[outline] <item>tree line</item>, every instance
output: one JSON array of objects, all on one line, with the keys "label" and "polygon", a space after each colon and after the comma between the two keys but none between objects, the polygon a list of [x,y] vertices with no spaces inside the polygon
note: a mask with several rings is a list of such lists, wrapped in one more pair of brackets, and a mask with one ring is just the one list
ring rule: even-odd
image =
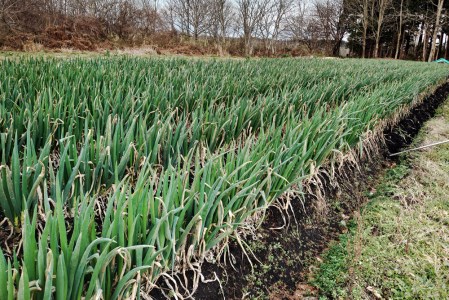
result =
[{"label": "tree line", "polygon": [[382,57],[410,59],[417,59],[425,61],[431,61],[440,57],[448,58],[448,48],[449,26],[447,13],[449,1],[439,0],[422,1],[418,0],[346,0],[345,5],[345,10],[342,16],[344,25],[349,35],[349,46],[361,57]]},{"label": "tree line", "polygon": [[175,48],[181,45],[211,50],[218,54],[278,56],[284,54],[303,55],[307,54],[328,55],[339,55],[344,48],[347,55],[358,57],[382,57],[429,60],[448,56],[449,25],[446,13],[449,1],[439,0],[420,1],[415,0],[133,0],[0,0],[0,47],[19,48],[30,42],[50,47],[96,48],[109,45],[132,46],[148,45],[163,48]]}]

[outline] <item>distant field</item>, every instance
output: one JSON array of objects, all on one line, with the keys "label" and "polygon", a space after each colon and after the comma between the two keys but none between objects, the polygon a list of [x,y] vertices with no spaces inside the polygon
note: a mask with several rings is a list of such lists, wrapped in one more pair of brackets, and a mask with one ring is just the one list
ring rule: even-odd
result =
[{"label": "distant field", "polygon": [[0,262],[0,299],[77,299],[133,297],[138,290],[148,292],[163,274],[195,268],[190,262],[202,262],[206,255],[218,257],[225,252],[228,239],[238,237],[239,230],[255,225],[257,217],[276,199],[292,187],[301,189],[304,180],[316,175],[324,164],[340,162],[347,153],[361,154],[369,137],[375,143],[373,135],[426,93],[447,79],[449,68],[436,64],[390,61],[295,59],[222,60],[154,59],[117,57],[72,58],[6,57],[0,64],[0,212],[8,221],[2,223]]}]

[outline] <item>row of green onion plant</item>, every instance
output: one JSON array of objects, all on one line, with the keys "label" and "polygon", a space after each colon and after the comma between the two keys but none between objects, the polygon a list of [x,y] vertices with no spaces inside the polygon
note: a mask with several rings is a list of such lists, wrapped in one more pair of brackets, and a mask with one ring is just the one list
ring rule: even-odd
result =
[{"label": "row of green onion plant", "polygon": [[367,132],[373,131],[415,101],[418,96],[446,79],[449,72],[442,66],[416,63],[308,60],[203,61],[118,58],[85,60],[31,59],[2,61],[0,93],[0,158],[0,206],[22,242],[6,242],[0,257],[0,299],[89,299],[94,298],[117,299],[138,297],[142,283],[149,282],[151,288],[160,276],[168,276],[170,270],[192,269],[191,261],[202,261],[207,253],[219,255],[229,239],[238,238],[239,229],[248,225],[253,216],[263,213],[272,202],[293,186],[298,187],[337,153],[345,153],[360,146]]}]

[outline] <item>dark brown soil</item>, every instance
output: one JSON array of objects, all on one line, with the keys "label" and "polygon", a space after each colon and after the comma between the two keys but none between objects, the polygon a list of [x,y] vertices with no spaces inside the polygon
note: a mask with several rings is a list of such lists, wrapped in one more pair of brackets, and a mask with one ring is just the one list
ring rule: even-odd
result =
[{"label": "dark brown soil", "polygon": [[[231,252],[235,258],[235,269],[228,265],[224,267],[215,264],[205,263],[201,269],[206,279],[213,279],[216,273],[221,280],[205,284],[201,284],[194,295],[195,299],[302,299],[310,296],[315,297],[318,293],[315,289],[307,284],[313,267],[331,240],[338,238],[339,234],[346,231],[346,222],[367,200],[366,196],[386,170],[394,165],[395,161],[390,158],[389,154],[397,152],[409,145],[424,123],[434,115],[435,111],[447,97],[449,93],[449,84],[446,83],[439,88],[420,105],[412,109],[410,113],[393,128],[385,130],[386,147],[379,153],[360,163],[360,170],[347,164],[337,176],[338,188],[331,186],[329,178],[323,178],[325,185],[326,210],[319,210],[315,207],[316,199],[311,193],[305,196],[304,207],[299,198],[291,201],[292,208],[289,212],[290,225],[285,227],[283,215],[277,208],[270,208],[265,221],[254,237],[246,241],[251,250],[260,262],[253,258],[254,269],[236,242],[230,245]],[[159,299],[160,294],[154,293],[155,299]],[[292,210],[294,212],[297,222],[293,219]],[[281,229],[270,229],[284,227]]]},{"label": "dark brown soil", "polygon": [[447,99],[449,92],[449,83],[446,83],[441,86],[431,95],[425,99],[422,104],[412,109],[407,117],[402,120],[393,128],[388,129],[384,132],[386,139],[386,145],[389,153],[393,154],[400,151],[411,143],[425,122],[434,116],[437,108]]}]

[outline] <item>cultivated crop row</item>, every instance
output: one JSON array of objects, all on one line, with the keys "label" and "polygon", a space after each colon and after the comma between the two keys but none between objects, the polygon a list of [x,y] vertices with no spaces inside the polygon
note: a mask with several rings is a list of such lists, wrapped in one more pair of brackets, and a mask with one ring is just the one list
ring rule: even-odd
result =
[{"label": "cultivated crop row", "polygon": [[227,251],[227,241],[231,238],[240,243],[239,230],[254,224],[254,216],[259,215],[277,198],[293,187],[301,189],[303,181],[316,174],[320,166],[354,149],[360,149],[369,132],[376,131],[424,93],[444,81],[449,74],[447,68],[434,64],[344,60],[213,60],[99,58],[86,60],[28,59],[2,61],[0,71],[0,207],[4,217],[0,261],[0,299],[88,299],[92,298],[119,299],[151,290],[161,275],[176,293],[187,289],[174,281],[172,270],[180,272],[188,269],[200,272],[199,264],[206,255],[218,257]]}]

